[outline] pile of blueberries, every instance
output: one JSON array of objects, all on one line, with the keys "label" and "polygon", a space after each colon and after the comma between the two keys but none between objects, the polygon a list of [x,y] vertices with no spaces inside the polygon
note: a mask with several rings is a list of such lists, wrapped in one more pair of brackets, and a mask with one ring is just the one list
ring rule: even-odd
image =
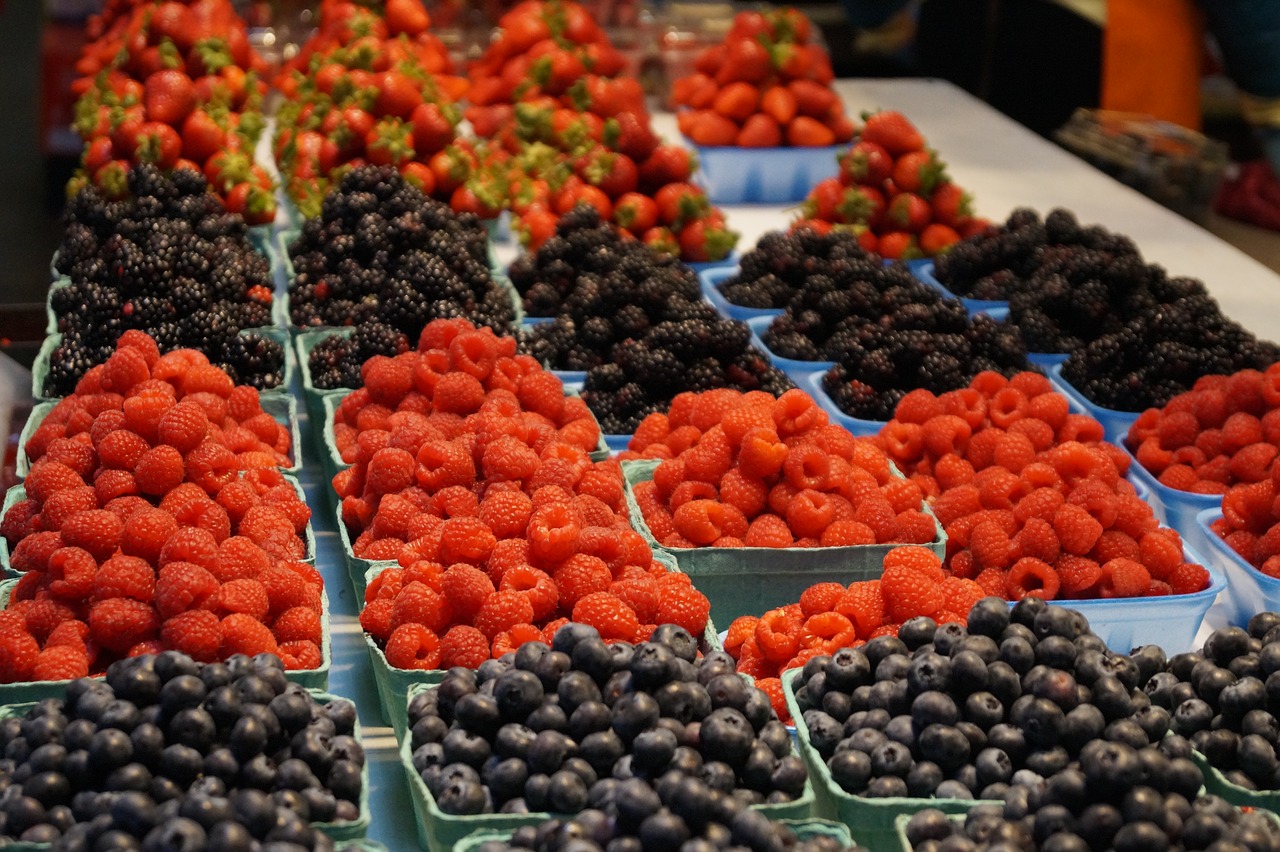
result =
[{"label": "pile of blueberries", "polygon": [[312,824],[358,820],[365,754],[356,734],[356,706],[342,699],[321,703],[304,689],[287,681],[282,663],[274,655],[234,656],[224,663],[201,664],[176,651],[119,660],[108,669],[104,680],[82,678],[68,684],[65,697],[41,700],[24,715],[3,719],[0,730],[0,840],[49,843],[60,852],[87,850],[290,850],[332,850],[333,842]]},{"label": "pile of blueberries", "polygon": [[[459,815],[626,809],[639,797],[651,805],[678,789],[728,826],[735,815],[753,805],[792,802],[806,793],[807,771],[765,694],[738,676],[733,658],[721,651],[710,651],[699,659],[696,641],[684,628],[662,624],[648,642],[606,644],[593,628],[571,622],[556,633],[552,644],[528,642],[517,651],[484,663],[477,671],[451,668],[440,684],[414,696],[408,707],[413,764],[442,812]],[[681,810],[673,809],[670,817],[650,826],[675,848],[690,835]]]}]

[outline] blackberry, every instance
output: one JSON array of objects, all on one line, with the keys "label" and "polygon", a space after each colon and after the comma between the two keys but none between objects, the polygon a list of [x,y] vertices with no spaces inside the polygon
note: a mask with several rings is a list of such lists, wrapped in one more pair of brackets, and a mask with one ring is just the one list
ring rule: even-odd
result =
[{"label": "blackberry", "polygon": [[375,321],[357,324],[350,336],[335,335],[322,339],[312,350],[307,361],[313,385],[320,389],[358,388],[363,385],[361,366],[375,355],[395,356],[410,350],[413,345],[408,336],[393,326]]},{"label": "blackberry", "polygon": [[473,215],[457,214],[404,181],[395,169],[366,166],[349,171],[322,201],[320,217],[308,221],[288,249],[296,272],[289,284],[291,322],[300,327],[359,325],[374,322],[393,327],[413,341],[432,318],[461,316],[499,330],[509,330],[515,314],[506,292],[494,281],[487,264],[487,233]]}]

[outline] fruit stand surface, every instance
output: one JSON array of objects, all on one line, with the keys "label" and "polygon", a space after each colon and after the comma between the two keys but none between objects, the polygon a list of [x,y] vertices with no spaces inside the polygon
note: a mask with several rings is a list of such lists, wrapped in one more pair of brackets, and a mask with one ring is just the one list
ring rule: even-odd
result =
[{"label": "fruit stand surface", "polygon": [[[1099,224],[1133,239],[1147,260],[1163,265],[1172,275],[1202,278],[1226,314],[1259,336],[1280,341],[1280,276],[1205,230],[1116,181],[948,83],[929,80],[843,80],[834,84],[851,115],[883,108],[904,111],[945,158],[953,178],[974,193],[976,213],[998,222],[1019,206],[1046,212],[1056,206],[1072,209],[1083,224]],[[393,850],[417,848],[408,790],[391,728],[383,725],[374,680],[357,617],[359,607],[347,574],[317,451],[308,438],[301,477],[313,514],[317,543],[317,565],[325,577],[331,602],[333,655],[330,691],[357,701],[371,768],[373,820],[368,835]],[[765,231],[784,228],[795,213],[778,205],[724,206],[730,227],[741,233],[740,250],[748,250]],[[655,129],[670,140],[679,139],[673,114],[661,113],[655,115]],[[1211,610],[1196,643],[1225,622],[1221,603]],[[496,246],[497,259],[505,265],[515,256],[517,246],[509,241]],[[310,432],[305,406],[299,406],[304,435]],[[265,134],[260,153],[269,151],[269,134]]]}]

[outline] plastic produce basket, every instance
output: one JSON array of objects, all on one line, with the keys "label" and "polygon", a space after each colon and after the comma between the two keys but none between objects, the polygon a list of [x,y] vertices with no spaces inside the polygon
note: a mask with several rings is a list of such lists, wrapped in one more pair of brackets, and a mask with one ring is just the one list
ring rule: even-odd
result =
[{"label": "plastic produce basket", "polygon": [[[790,819],[774,820],[790,828],[800,840],[806,840],[821,837],[828,837],[834,839],[842,850],[852,847],[855,841],[847,826],[832,821],[819,819],[796,820]],[[454,846],[455,852],[475,852],[483,843],[491,841],[505,841],[510,839],[512,832],[496,831],[480,831],[463,839]]]},{"label": "plastic produce basket", "polygon": [[323,389],[315,386],[310,368],[310,356],[312,351],[324,340],[334,336],[348,337],[355,332],[351,327],[336,329],[324,329],[296,331],[294,335],[294,344],[305,404],[314,429],[324,422],[325,411],[323,399],[334,395],[340,398],[351,392],[350,388]]},{"label": "plastic produce basket", "polygon": [[1120,443],[1127,435],[1130,428],[1139,416],[1141,412],[1129,412],[1106,408],[1098,405],[1089,400],[1062,375],[1062,362],[1047,368],[1046,373],[1055,389],[1064,395],[1077,411],[1092,416],[1103,425],[1105,438],[1114,443]]},{"label": "plastic produce basket", "polygon": [[1228,802],[1242,808],[1253,808],[1280,815],[1280,790],[1266,790],[1252,791],[1231,782],[1198,751],[1193,750],[1191,758],[1201,770],[1204,778],[1204,793],[1212,795],[1216,795]]},{"label": "plastic produce basket", "polygon": [[836,176],[839,171],[837,156],[845,146],[754,148],[698,146],[686,138],[685,145],[696,152],[700,168],[694,179],[704,186],[711,202],[717,204],[769,204],[802,202],[813,187],[824,179]]},{"label": "plastic produce basket", "polygon": [[814,374],[821,375],[836,365],[833,361],[810,361],[783,357],[775,353],[765,344],[763,337],[774,320],[773,316],[763,316],[745,321],[752,333],[752,341],[756,348],[763,352],[773,365],[784,373],[799,386],[803,387],[804,383]]},{"label": "plastic produce basket", "polygon": [[1212,524],[1223,517],[1221,507],[1202,510],[1196,517],[1196,524],[1204,541],[1204,551],[1214,568],[1225,576],[1227,585],[1227,593],[1224,598],[1229,624],[1245,627],[1250,618],[1259,612],[1280,610],[1280,578],[1273,578],[1263,573],[1243,558],[1212,530]]},{"label": "plastic produce basket", "polygon": [[1185,541],[1208,556],[1209,544],[1197,519],[1202,511],[1221,509],[1223,494],[1201,494],[1173,488],[1162,483],[1149,471],[1139,463],[1125,441],[1116,442],[1131,459],[1130,479],[1142,484],[1148,495],[1147,499],[1161,523],[1178,531]]},{"label": "plastic produce basket", "polygon": [[[726,625],[741,615],[762,613],[797,601],[803,591],[816,582],[834,581],[847,585],[853,582],[880,578],[886,553],[899,544],[883,544],[819,548],[665,548],[654,539],[634,498],[633,488],[636,483],[650,480],[657,461],[623,462],[628,506],[633,527],[649,541],[654,550],[673,557],[680,570],[691,577],[695,586],[710,599],[712,619]],[[945,556],[946,536],[936,522],[937,536],[928,547],[941,558]]]},{"label": "plastic produce basket", "polygon": [[936,808],[948,814],[965,814],[973,806],[986,803],[1001,804],[984,800],[948,799],[902,797],[874,798],[847,794],[832,777],[826,762],[811,744],[808,730],[796,700],[793,681],[801,669],[790,669],[781,676],[788,709],[796,726],[800,752],[809,770],[811,780],[817,792],[817,815],[832,818],[853,828],[858,842],[873,852],[897,852],[899,846],[895,823],[898,817],[910,815],[924,808]]},{"label": "plastic produce basket", "polygon": [[831,420],[856,436],[870,436],[878,434],[887,422],[857,418],[843,412],[826,391],[823,382],[826,372],[810,374],[800,386],[812,396],[822,410],[826,412]]},{"label": "plastic produce basket", "polygon": [[705,299],[711,303],[719,313],[731,319],[745,321],[761,317],[774,317],[783,314],[783,309],[769,308],[765,309],[740,306],[728,300],[721,290],[720,285],[737,275],[739,270],[738,266],[722,267],[699,272],[698,277],[702,293]]},{"label": "plastic produce basket", "polygon": [[[450,852],[464,839],[480,832],[494,832],[507,834],[524,825],[535,825],[552,816],[547,811],[527,814],[491,814],[464,816],[446,814],[439,809],[432,795],[413,765],[411,738],[406,735],[400,738],[400,757],[410,789],[410,796],[416,817],[420,845],[429,852]],[[772,820],[802,820],[812,815],[815,799],[814,783],[809,779],[801,796],[791,803],[753,806]],[[406,706],[418,692],[429,687],[417,685],[408,692]]]},{"label": "plastic produce basket", "polygon": [[968,311],[971,315],[996,309],[1008,308],[1009,300],[991,300],[967,298],[954,293],[935,277],[935,262],[930,259],[908,263],[909,268],[918,279],[947,298],[959,299]]}]

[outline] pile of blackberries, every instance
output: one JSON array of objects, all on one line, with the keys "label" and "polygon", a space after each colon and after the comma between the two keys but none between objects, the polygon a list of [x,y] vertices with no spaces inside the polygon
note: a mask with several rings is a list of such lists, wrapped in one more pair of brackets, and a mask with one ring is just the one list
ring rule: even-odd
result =
[{"label": "pile of blackberries", "polygon": [[518,827],[509,841],[491,841],[481,844],[475,852],[514,852],[521,849],[542,852],[631,852],[708,852],[731,849],[759,852],[862,852],[861,847],[846,847],[831,837],[820,835],[801,839],[786,825],[768,820],[762,813],[743,806],[737,799],[714,789],[700,778],[686,776],[658,782],[657,789],[636,778],[621,782],[606,803],[570,818],[552,818],[536,826]]},{"label": "pile of blackberries", "polygon": [[509,291],[496,284],[489,269],[487,231],[473,214],[459,213],[427,196],[389,167],[363,166],[348,171],[323,200],[320,216],[306,221],[288,250],[296,273],[289,285],[291,323],[301,328],[354,325],[380,320],[414,339],[431,319],[460,317],[501,330],[509,330],[516,316]]},{"label": "pile of blackberries", "polygon": [[797,294],[806,289],[823,289],[821,284],[810,280],[815,277],[831,280],[840,291],[859,281],[877,283],[886,274],[886,281],[897,281],[912,277],[901,267],[887,274],[881,259],[864,251],[854,235],[836,230],[822,235],[811,229],[804,228],[788,232],[770,232],[761,237],[755,248],[741,256],[738,273],[719,284],[720,291],[729,302],[744,307],[760,309],[786,309]]},{"label": "pile of blackberries", "polygon": [[1199,281],[1175,278],[1168,283],[1184,287],[1186,294],[1130,320],[1117,330],[1104,334],[1073,352],[1062,367],[1062,375],[1087,398],[1103,407],[1138,413],[1150,407],[1163,407],[1175,396],[1191,389],[1198,378],[1208,375],[1228,375],[1243,369],[1264,369],[1280,359],[1280,348],[1270,341],[1262,341],[1223,314]]},{"label": "pile of blackberries", "polygon": [[808,739],[843,791],[860,796],[1012,800],[1023,789],[1053,789],[1100,785],[1093,767],[1117,764],[1160,778],[1162,789],[1193,799],[1202,784],[1201,772],[1187,757],[1191,747],[1180,737],[1164,738],[1170,727],[1170,712],[1148,700],[1139,686],[1166,665],[1163,652],[1150,645],[1127,657],[1108,650],[1081,614],[1028,597],[1011,608],[1004,599],[989,597],[977,602],[968,614],[968,627],[916,617],[904,623],[897,637],[879,637],[861,647],[811,659],[793,683]]},{"label": "pile of blackberries", "polygon": [[272,655],[234,656],[224,663],[201,664],[176,651],[125,659],[110,666],[104,680],[79,679],[68,684],[65,698],[43,700],[27,713],[0,721],[0,838],[53,843],[56,850],[127,849],[248,849],[272,842],[291,843],[304,850],[332,850],[332,842],[311,824],[357,820],[365,754],[355,734],[356,709],[348,700],[318,703],[307,691],[288,682],[281,662]]},{"label": "pile of blackberries", "polygon": [[[787,728],[778,720],[765,693],[748,685],[727,653],[713,650],[699,659],[695,640],[684,628],[660,625],[649,642],[606,644],[592,627],[571,622],[556,633],[552,645],[530,641],[513,653],[485,663],[477,671],[452,668],[439,685],[414,696],[408,707],[413,764],[443,813],[458,814],[554,812],[564,814],[626,806],[637,794],[634,779],[660,792],[701,780],[709,813],[725,814],[751,805],[792,801],[804,793],[808,775],[802,760],[794,754]],[[657,799],[647,791],[643,801],[652,804]]]},{"label": "pile of blackberries", "polygon": [[1037,273],[1049,258],[1060,260],[1078,253],[1093,252],[1113,258],[1139,257],[1137,248],[1128,237],[1111,233],[1098,226],[1082,227],[1072,212],[1056,208],[1042,220],[1036,211],[1021,207],[1013,212],[1002,227],[957,243],[934,260],[934,276],[953,293],[962,297],[985,300],[1008,301],[1016,295],[1035,291]]},{"label": "pile of blackberries", "polygon": [[980,805],[972,808],[962,820],[952,820],[936,808],[919,811],[906,822],[905,836],[913,852],[1002,852],[1015,849],[1030,852],[1087,852],[1111,848],[1118,852],[1189,852],[1193,850],[1244,850],[1270,852],[1280,849],[1280,833],[1272,817],[1261,811],[1246,813],[1217,796],[1207,795],[1190,800],[1185,795],[1163,791],[1158,777],[1120,794],[1110,782],[1113,766],[1101,764],[1087,781],[1102,780],[1099,786],[1074,784],[1046,789],[1033,797],[1018,797],[1003,805]]},{"label": "pile of blackberries", "polygon": [[1167,671],[1155,675],[1145,687],[1152,703],[1171,712],[1174,731],[1189,738],[1193,746],[1232,783],[1250,790],[1280,790],[1280,761],[1277,754],[1280,735],[1280,614],[1265,612],[1251,618],[1247,630],[1236,627],[1221,628],[1210,635],[1200,651],[1175,655],[1170,659]]},{"label": "pile of blackberries", "polygon": [[397,329],[382,322],[370,321],[356,326],[350,335],[345,336],[335,333],[322,339],[311,351],[308,362],[313,387],[323,389],[358,388],[363,386],[362,365],[377,354],[392,357],[410,350],[416,342]]},{"label": "pile of blackberries", "polygon": [[958,331],[934,331],[911,327],[912,310],[899,313],[902,325],[879,323],[849,323],[830,339],[828,347],[837,364],[823,376],[823,388],[841,410],[859,419],[889,421],[900,399],[913,389],[924,388],[938,394],[967,386],[976,374],[987,369],[1007,376],[1035,368],[1028,363],[1019,328],[983,315],[963,319]]},{"label": "pile of blackberries", "polygon": [[167,174],[147,163],[129,169],[129,197],[109,202],[92,184],[83,188],[70,201],[64,215],[65,233],[57,254],[56,269],[71,280],[51,290],[50,301],[63,340],[51,359],[45,392],[56,397],[70,394],[84,373],[110,356],[121,333],[132,328],[148,332],[164,352],[183,347],[197,348],[240,383],[266,390],[282,383],[284,355],[280,342],[244,330],[271,326],[272,280],[268,258],[252,249],[242,216],[227,213],[198,170],[179,169]]}]

